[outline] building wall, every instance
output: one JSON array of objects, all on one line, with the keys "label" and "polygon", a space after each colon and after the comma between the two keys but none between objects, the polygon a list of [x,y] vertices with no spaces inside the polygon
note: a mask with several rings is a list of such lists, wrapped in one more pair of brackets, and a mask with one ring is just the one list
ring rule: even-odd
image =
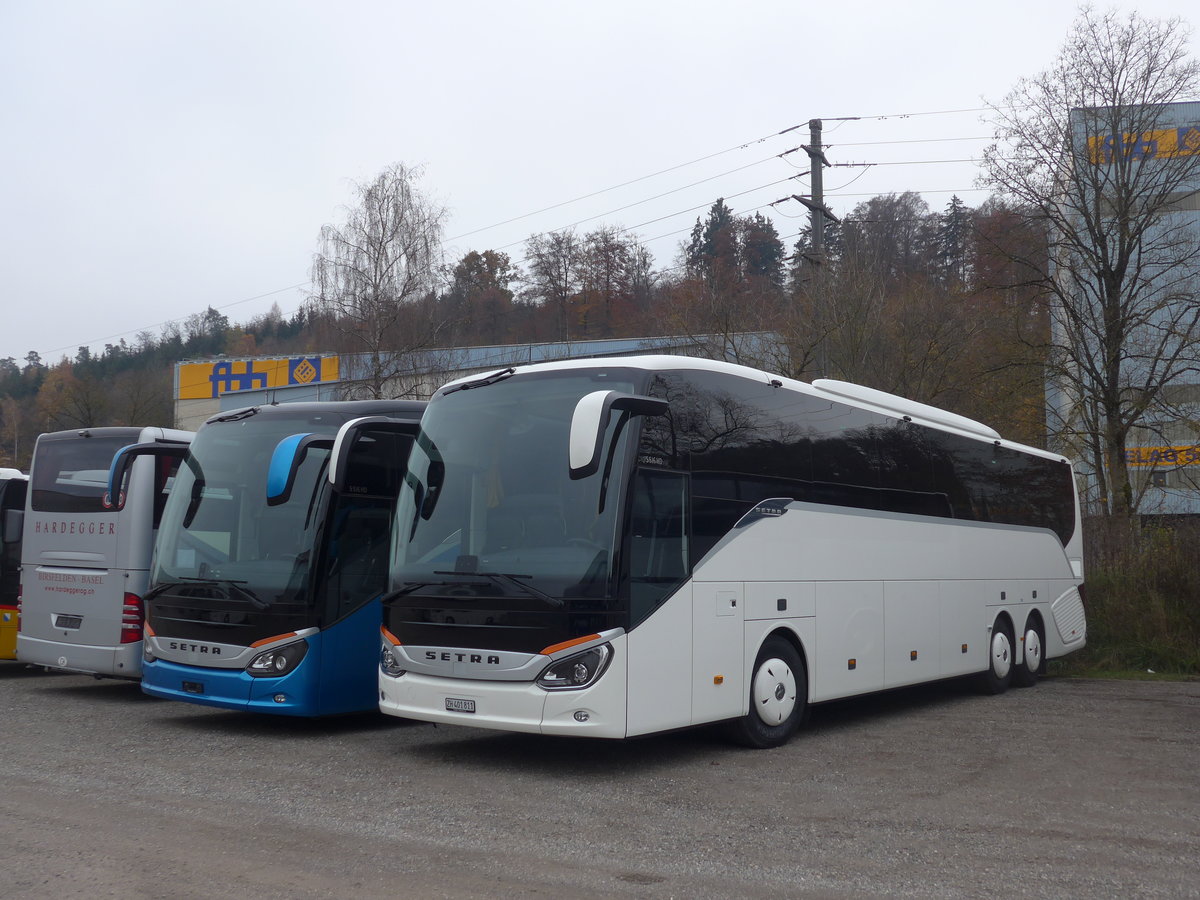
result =
[{"label": "building wall", "polygon": [[[1129,436],[1126,457],[1140,514],[1200,514],[1200,369],[1177,377],[1164,394],[1171,408],[1148,415],[1143,427],[1134,429]],[[1072,112],[1076,150],[1088,161],[1103,165],[1117,154],[1137,165],[1150,166],[1181,157],[1200,157],[1200,102],[1168,104],[1150,129],[1114,141],[1112,134],[1088,134],[1085,111]],[[1133,388],[1145,382],[1161,359],[1159,347],[1172,348],[1167,306],[1131,339],[1135,354],[1123,362],[1123,382]],[[1178,226],[1185,239],[1200,243],[1200,158],[1190,179],[1170,196],[1170,210],[1158,232],[1147,236],[1151,241]],[[1051,382],[1047,390],[1051,433],[1065,421],[1067,434],[1079,423],[1069,388]],[[1088,478],[1087,498],[1094,503],[1098,497],[1096,469],[1087,448],[1067,440],[1060,448],[1077,459],[1079,469]],[[1195,310],[1200,302],[1200,279],[1195,274],[1171,286],[1176,295],[1173,312],[1182,307]],[[1194,364],[1200,368],[1200,341],[1183,348],[1185,356],[1194,357]],[[1165,300],[1161,294],[1154,302]]]}]

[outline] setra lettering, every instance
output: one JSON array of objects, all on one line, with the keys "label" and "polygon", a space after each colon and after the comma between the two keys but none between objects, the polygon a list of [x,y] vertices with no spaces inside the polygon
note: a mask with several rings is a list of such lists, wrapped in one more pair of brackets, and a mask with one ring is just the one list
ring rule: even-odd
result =
[{"label": "setra lettering", "polygon": [[487,655],[486,659],[483,654],[452,651],[444,651],[426,650],[425,655],[426,660],[437,661],[493,665],[499,665],[501,661],[499,655]]},{"label": "setra lettering", "polygon": [[220,655],[222,651],[220,647],[187,643],[175,641],[168,641],[168,649],[201,654]]}]

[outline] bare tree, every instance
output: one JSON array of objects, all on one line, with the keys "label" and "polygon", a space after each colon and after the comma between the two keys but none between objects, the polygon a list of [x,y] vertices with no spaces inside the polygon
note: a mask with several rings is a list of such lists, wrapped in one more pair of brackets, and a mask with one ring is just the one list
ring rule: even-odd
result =
[{"label": "bare tree", "polygon": [[535,235],[526,240],[525,257],[528,268],[527,297],[555,311],[557,338],[565,342],[572,338],[569,306],[579,289],[579,271],[581,259],[580,241],[572,229]]},{"label": "bare tree", "polygon": [[378,398],[403,395],[411,390],[412,355],[433,346],[447,324],[436,304],[437,275],[441,267],[441,240],[446,211],[418,189],[421,172],[398,163],[384,170],[372,182],[355,185],[355,204],[347,210],[346,222],[340,226],[326,225],[320,231],[319,250],[314,256],[309,307],[331,330],[339,351],[359,354],[358,364],[342,373],[348,396]]},{"label": "bare tree", "polygon": [[1051,250],[1045,260],[1024,260],[1024,267],[1050,307],[1049,380],[1058,392],[1052,402],[1061,419],[1057,428],[1063,448],[1092,464],[1106,512],[1128,517],[1136,507],[1125,450],[1132,431],[1160,422],[1173,386],[1200,370],[1200,253],[1194,225],[1180,212],[1200,187],[1200,130],[1195,122],[1180,122],[1174,104],[1196,95],[1200,65],[1186,54],[1191,31],[1178,19],[1152,20],[1137,15],[1098,14],[1084,7],[1052,68],[1020,82],[1002,104],[991,106],[995,142],[985,154],[982,181],[1047,226]]}]

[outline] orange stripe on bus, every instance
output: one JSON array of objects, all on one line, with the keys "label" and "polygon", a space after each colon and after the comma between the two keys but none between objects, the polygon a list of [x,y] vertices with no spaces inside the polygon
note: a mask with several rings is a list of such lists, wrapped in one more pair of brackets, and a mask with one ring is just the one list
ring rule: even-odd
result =
[{"label": "orange stripe on bus", "polygon": [[584,643],[600,639],[600,634],[593,634],[549,646],[540,651],[540,655],[551,655],[559,651]]},{"label": "orange stripe on bus", "polygon": [[148,622],[144,622],[143,625],[145,636],[151,637],[155,637],[156,633],[153,629]]},{"label": "orange stripe on bus", "polygon": [[381,626],[381,633],[383,637],[395,646],[400,646],[402,642],[384,626]]},{"label": "orange stripe on bus", "polygon": [[287,638],[296,636],[296,632],[290,632],[283,634],[269,637],[253,642],[249,647],[254,648]]}]

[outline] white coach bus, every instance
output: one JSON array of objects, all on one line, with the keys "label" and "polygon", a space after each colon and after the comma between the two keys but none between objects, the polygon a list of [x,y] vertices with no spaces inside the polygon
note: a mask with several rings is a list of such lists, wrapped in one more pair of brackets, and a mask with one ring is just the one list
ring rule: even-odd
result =
[{"label": "white coach bus", "polygon": [[531,365],[449,383],[434,396],[425,414],[397,507],[389,597],[385,598],[379,681],[381,711],[406,718],[535,733],[620,738],[727,720],[735,738],[757,748],[783,744],[797,729],[809,704],[972,673],[989,692],[1034,683],[1046,660],[1085,646],[1082,542],[1072,465],[1060,456],[1006,441],[985,425],[938,409],[842,382],[821,379],[810,385],[722,362],[654,356]]},{"label": "white coach bus", "polygon": [[[171,480],[192,438],[192,432],[159,428],[118,426],[63,431],[41,434],[34,449],[23,524],[20,617],[16,645],[17,660],[47,668],[131,678],[140,678],[144,617],[143,596],[147,586],[154,539]],[[133,463],[125,488],[126,504],[118,510],[107,495],[108,472],[115,453],[127,444],[161,442],[169,451],[160,456],[140,458]]]}]

